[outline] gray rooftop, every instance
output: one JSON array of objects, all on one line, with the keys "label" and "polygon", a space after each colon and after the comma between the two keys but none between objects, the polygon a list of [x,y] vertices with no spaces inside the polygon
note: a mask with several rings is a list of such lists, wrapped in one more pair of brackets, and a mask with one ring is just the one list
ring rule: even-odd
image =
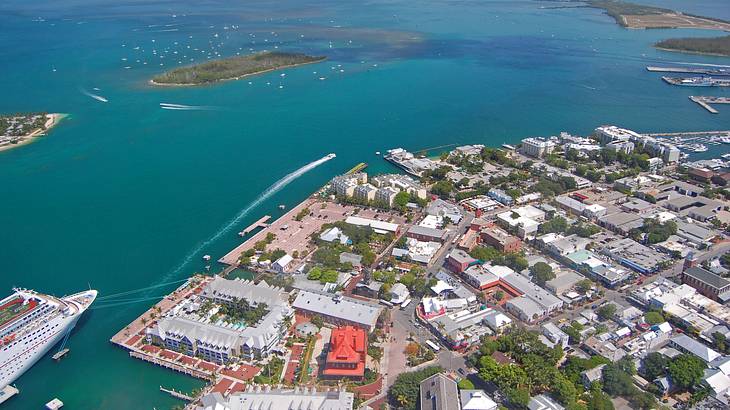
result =
[{"label": "gray rooftop", "polygon": [[684,271],[685,275],[692,277],[716,289],[723,289],[730,286],[730,281],[702,268],[698,267],[693,267]]},{"label": "gray rooftop", "polygon": [[412,233],[412,234],[428,236],[434,238],[438,238],[440,239],[444,237],[446,233],[444,230],[426,227],[421,226],[417,225],[413,225],[408,229],[408,233]]},{"label": "gray rooftop", "polygon": [[381,312],[382,308],[378,305],[364,302],[357,299],[324,293],[302,290],[297,296],[292,306],[296,309],[301,309],[327,316],[331,316],[340,319],[361,324],[370,328],[374,327]]},{"label": "gray rooftop", "polygon": [[443,374],[439,373],[424,380],[420,383],[420,410],[459,410],[460,406],[457,385],[455,381],[447,377]]},{"label": "gray rooftop", "polygon": [[600,218],[599,217],[599,221],[616,226],[620,226],[628,224],[635,224],[639,221],[638,226],[643,225],[643,221],[641,217],[635,214],[626,212],[618,212],[613,214],[607,215]]},{"label": "gray rooftop", "polygon": [[249,386],[246,391],[232,394],[225,398],[219,393],[215,393],[204,395],[201,400],[201,406],[195,408],[199,410],[217,410],[221,409],[232,410],[290,409],[335,410],[352,410],[354,402],[354,394],[344,391],[325,391],[317,392],[314,388],[274,389],[269,387]]}]

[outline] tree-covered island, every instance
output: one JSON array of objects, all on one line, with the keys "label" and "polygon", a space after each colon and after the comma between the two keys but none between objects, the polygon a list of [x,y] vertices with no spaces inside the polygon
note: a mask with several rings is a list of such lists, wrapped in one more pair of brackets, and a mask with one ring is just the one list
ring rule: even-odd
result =
[{"label": "tree-covered island", "polygon": [[180,86],[187,85],[202,85],[227,80],[238,79],[242,77],[259,74],[270,71],[325,61],[326,57],[322,56],[311,56],[301,53],[271,52],[263,52],[245,56],[237,56],[190,66],[177,68],[166,72],[154,77],[151,81],[152,84]]},{"label": "tree-covered island", "polygon": [[655,44],[656,48],[664,50],[703,54],[730,56],[730,35],[726,36],[707,38],[677,38],[664,40]]}]

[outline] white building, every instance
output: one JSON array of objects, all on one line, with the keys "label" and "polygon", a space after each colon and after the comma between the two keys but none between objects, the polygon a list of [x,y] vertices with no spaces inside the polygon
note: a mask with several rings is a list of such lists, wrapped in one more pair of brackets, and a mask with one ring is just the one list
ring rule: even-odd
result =
[{"label": "white building", "polygon": [[539,158],[551,153],[554,149],[557,143],[553,140],[540,137],[533,137],[531,138],[527,138],[522,140],[522,145],[520,150],[523,154],[537,158]]},{"label": "white building", "polygon": [[285,255],[275,261],[272,265],[272,267],[276,272],[281,273],[285,273],[288,268],[293,260],[293,258],[290,254],[285,254]]},{"label": "white building", "polygon": [[217,392],[204,395],[201,399],[201,404],[195,410],[260,410],[264,409],[277,410],[291,409],[332,410],[352,410],[354,403],[354,393],[350,393],[344,390],[340,391],[316,391],[315,388],[273,389],[269,386],[265,387],[249,385],[246,391],[233,393],[226,397],[222,394]]},{"label": "white building", "polygon": [[250,307],[256,307],[265,304],[268,311],[257,323],[235,324],[224,322],[221,318],[213,324],[210,320],[211,313],[198,313],[199,306],[189,312],[173,310],[159,320],[156,325],[146,330],[148,342],[165,346],[168,349],[181,352],[191,356],[198,356],[217,363],[227,363],[235,357],[242,356],[251,360],[268,356],[281,340],[286,331],[286,321],[294,314],[288,302],[288,294],[281,288],[270,286],[263,281],[257,284],[251,281],[239,280],[231,280],[218,277],[208,284],[199,297],[224,305],[240,305],[244,301]]}]

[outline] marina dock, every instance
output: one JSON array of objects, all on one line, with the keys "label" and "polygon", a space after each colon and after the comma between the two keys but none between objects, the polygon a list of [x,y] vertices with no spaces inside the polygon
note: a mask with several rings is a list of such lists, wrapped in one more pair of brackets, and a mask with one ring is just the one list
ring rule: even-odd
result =
[{"label": "marina dock", "polygon": [[243,236],[247,235],[259,227],[264,228],[268,226],[268,225],[267,221],[272,218],[271,217],[270,215],[266,215],[261,218],[250,225],[241,232],[238,235]]},{"label": "marina dock", "polygon": [[179,392],[173,389],[167,389],[162,386],[160,386],[160,391],[170,394],[171,396],[182,400],[188,401],[192,401],[195,399],[194,398],[188,395],[181,392]]},{"label": "marina dock", "polygon": [[689,99],[708,111],[713,114],[717,114],[720,112],[709,104],[730,104],[730,97],[722,97],[700,96],[690,96]]}]

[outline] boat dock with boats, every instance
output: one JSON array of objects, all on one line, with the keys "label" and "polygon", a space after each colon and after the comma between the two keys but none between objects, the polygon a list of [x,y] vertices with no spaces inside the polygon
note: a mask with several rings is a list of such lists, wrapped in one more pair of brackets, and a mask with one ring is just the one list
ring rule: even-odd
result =
[{"label": "boat dock with boats", "polygon": [[730,130],[719,130],[717,131],[705,131],[689,132],[667,133],[651,133],[642,135],[666,140],[679,148],[684,150],[697,153],[708,151],[708,145],[713,145],[730,144]]}]

